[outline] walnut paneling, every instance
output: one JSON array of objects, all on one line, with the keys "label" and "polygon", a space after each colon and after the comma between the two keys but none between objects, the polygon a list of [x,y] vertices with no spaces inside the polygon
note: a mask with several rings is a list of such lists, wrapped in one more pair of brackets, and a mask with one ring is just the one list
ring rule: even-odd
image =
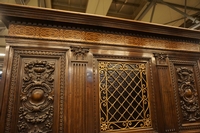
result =
[{"label": "walnut paneling", "polygon": [[[121,132],[126,133],[189,133],[200,132],[200,105],[199,101],[200,97],[199,93],[200,87],[200,55],[199,36],[200,32],[196,31],[137,22],[104,17],[49,10],[19,6],[0,4],[0,15],[7,24],[9,33],[6,37],[7,47],[7,51],[3,77],[3,88],[0,92],[4,93],[0,95],[1,111],[0,131],[7,133],[23,132],[74,133],[117,133]],[[126,117],[122,120],[113,118],[119,116],[110,112],[110,116],[117,121],[113,124],[118,127],[111,125],[112,120],[106,118],[101,112],[105,113],[107,109],[103,106],[105,93],[104,89],[109,91],[110,87],[114,89],[113,95],[120,90],[121,100],[120,97],[115,97],[119,102],[125,111],[116,108],[110,111],[114,111],[122,115],[126,113]],[[106,76],[106,74],[102,76],[101,71],[108,72],[109,67],[101,68],[101,64],[109,63],[114,64],[113,70],[119,74],[110,74],[106,80],[99,79]],[[130,95],[126,95],[128,87],[131,88]],[[141,114],[142,106],[145,113]],[[112,99],[112,97],[107,96],[108,99]],[[124,102],[128,103],[126,108]],[[104,85],[108,88],[100,87]],[[115,107],[113,103],[110,107]],[[137,118],[138,123],[134,123]],[[112,102],[108,100],[107,104]],[[136,100],[139,96],[140,100]],[[130,105],[134,106],[130,109]],[[104,108],[103,112],[100,108]]]},{"label": "walnut paneling", "polygon": [[4,107],[3,113],[5,114],[4,118],[6,118],[5,125],[1,124],[1,130],[8,133],[20,132],[35,132],[33,131],[42,132],[64,132],[63,127],[63,114],[64,104],[63,100],[64,95],[65,83],[65,67],[66,61],[64,52],[43,51],[39,50],[22,50],[14,49],[14,55],[12,67],[11,76],[10,87],[6,91],[6,93],[10,92],[8,96],[5,100],[7,103],[7,111]]}]

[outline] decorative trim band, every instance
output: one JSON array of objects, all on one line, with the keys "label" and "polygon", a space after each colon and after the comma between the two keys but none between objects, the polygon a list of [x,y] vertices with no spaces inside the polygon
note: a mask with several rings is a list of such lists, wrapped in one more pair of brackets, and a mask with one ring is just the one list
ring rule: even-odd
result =
[{"label": "decorative trim band", "polygon": [[34,26],[15,24],[10,24],[9,29],[9,34],[10,36],[14,36],[25,37],[23,36],[35,38],[50,39],[55,39],[73,41],[85,42],[101,44],[110,44],[122,46],[132,46],[148,48],[166,49],[173,50],[198,51],[196,52],[200,51],[200,47],[197,43],[187,42],[183,40],[169,40],[160,38],[146,37],[139,36],[126,34],[114,33],[108,33],[101,31],[90,31],[82,29],[72,28],[46,27]]}]

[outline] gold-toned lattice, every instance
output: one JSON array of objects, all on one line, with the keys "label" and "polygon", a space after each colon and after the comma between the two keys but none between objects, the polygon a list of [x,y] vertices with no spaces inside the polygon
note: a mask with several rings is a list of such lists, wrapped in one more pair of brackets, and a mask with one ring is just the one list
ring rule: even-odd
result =
[{"label": "gold-toned lattice", "polygon": [[146,63],[132,63],[110,62],[105,62],[101,61],[103,62],[99,62],[99,86],[100,92],[99,90],[100,100],[100,117],[101,131],[122,130],[126,130],[138,128],[142,128],[151,127],[151,123],[149,107],[148,94],[147,82],[146,75]]}]

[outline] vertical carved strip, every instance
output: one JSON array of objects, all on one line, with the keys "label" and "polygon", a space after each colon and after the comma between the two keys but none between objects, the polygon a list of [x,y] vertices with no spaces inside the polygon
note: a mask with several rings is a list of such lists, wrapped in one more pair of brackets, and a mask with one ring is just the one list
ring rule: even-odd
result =
[{"label": "vertical carved strip", "polygon": [[152,96],[153,106],[150,106],[153,108],[154,114],[155,116],[153,120],[152,118],[152,123],[156,124],[155,125],[155,129],[158,130],[158,122],[157,117],[156,106],[155,102],[156,104],[155,99],[155,90],[152,88],[156,88],[154,86],[153,80],[153,76],[152,72],[153,74],[152,69],[152,63],[153,62],[149,61],[150,76],[151,83],[152,91],[151,90]]},{"label": "vertical carved strip", "polygon": [[87,63],[82,63],[76,62],[72,63],[72,73],[73,77],[72,86],[73,100],[71,104],[72,104],[72,111],[75,111],[71,113],[74,115],[70,116],[73,122],[71,123],[76,123],[76,124],[72,126],[74,127],[71,132],[76,133],[76,132],[81,133],[85,133],[86,123],[85,112],[84,112],[86,105],[85,106],[86,100],[86,71]]},{"label": "vertical carved strip", "polygon": [[99,76],[97,74],[96,59],[93,59],[93,81],[94,95],[94,102],[93,100],[94,106],[94,133],[97,133],[99,131],[97,130],[98,124],[98,113],[97,112],[99,108],[98,107],[98,95],[97,97],[98,93],[98,89],[96,88],[98,88],[96,84],[97,84],[97,77],[95,76]]},{"label": "vertical carved strip", "polygon": [[16,87],[17,80],[17,76],[19,65],[19,57],[20,57],[18,52],[16,51],[14,54],[13,62],[12,66],[11,79],[10,87],[9,96],[8,106],[7,111],[8,109],[7,113],[5,128],[5,133],[10,133],[11,128],[11,124],[12,114],[13,108],[14,94]]},{"label": "vertical carved strip", "polygon": [[172,62],[170,62],[170,70],[172,82],[174,95],[175,99],[176,112],[178,120],[178,125],[180,128],[181,124],[180,115],[179,111],[179,107],[177,106],[179,106],[177,92],[177,88],[175,75],[174,70],[174,66]]},{"label": "vertical carved strip", "polygon": [[65,72],[66,62],[66,58],[65,54],[62,54],[60,57],[61,62],[60,77],[60,109],[59,114],[60,112],[59,117],[59,132],[62,133],[64,132],[64,104],[65,98],[64,100],[65,90]]}]

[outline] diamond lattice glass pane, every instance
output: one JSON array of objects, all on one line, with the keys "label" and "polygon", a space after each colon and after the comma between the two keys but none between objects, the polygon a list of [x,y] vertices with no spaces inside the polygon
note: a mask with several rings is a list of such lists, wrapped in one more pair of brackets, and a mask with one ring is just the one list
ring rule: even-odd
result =
[{"label": "diamond lattice glass pane", "polygon": [[148,91],[146,77],[146,63],[132,63],[110,62],[99,62],[99,80],[100,102],[100,122],[102,131],[123,130],[127,130],[131,129],[140,128],[151,127],[151,123],[149,107],[148,96]]}]

